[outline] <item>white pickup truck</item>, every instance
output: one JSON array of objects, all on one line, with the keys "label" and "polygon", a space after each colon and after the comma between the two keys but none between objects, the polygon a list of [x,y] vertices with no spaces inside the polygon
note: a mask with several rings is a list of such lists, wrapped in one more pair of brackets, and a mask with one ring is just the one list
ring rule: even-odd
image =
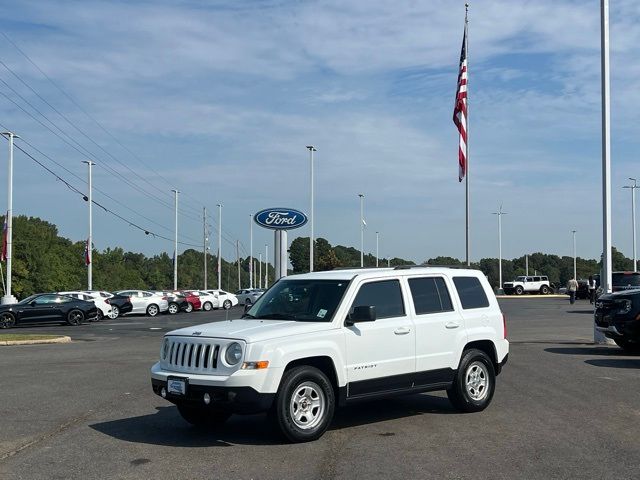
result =
[{"label": "white pickup truck", "polygon": [[329,426],[336,407],[372,398],[445,389],[454,406],[461,411],[473,412],[485,409],[493,397],[496,379],[508,357],[509,346],[504,318],[486,277],[480,271],[437,267],[397,268],[343,270],[290,276],[280,280],[255,302],[242,318],[185,328],[167,333],[162,342],[159,361],[151,368],[151,381],[154,392],[177,406],[182,417],[191,424],[210,427],[222,424],[232,413],[254,413],[266,411],[289,441],[302,442],[319,438]]}]

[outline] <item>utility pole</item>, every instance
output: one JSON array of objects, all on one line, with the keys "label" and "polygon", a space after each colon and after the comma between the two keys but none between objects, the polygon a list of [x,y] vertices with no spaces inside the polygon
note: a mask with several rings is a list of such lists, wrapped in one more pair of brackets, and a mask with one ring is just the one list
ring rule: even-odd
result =
[{"label": "utility pole", "polygon": [[268,288],[268,274],[269,270],[268,251],[268,246],[269,245],[265,244],[265,270],[264,289]]},{"label": "utility pole", "polygon": [[576,252],[576,230],[572,230],[573,238],[573,278],[577,280],[577,264],[576,259],[577,261]]},{"label": "utility pole", "polygon": [[203,240],[204,262],[204,290],[207,290],[208,286],[207,258],[207,245],[208,239],[207,232],[206,209],[206,207],[203,207]]},{"label": "utility pole", "polygon": [[357,194],[360,198],[360,222],[361,238],[360,261],[360,267],[364,267],[364,228],[366,224],[364,218],[364,194]]},{"label": "utility pole", "polygon": [[239,240],[236,240],[236,248],[237,266],[238,286],[238,290],[241,290],[241,270],[240,263],[239,244]]},{"label": "utility pole", "polygon": [[221,278],[222,272],[221,265],[222,267],[221,251],[222,247],[221,243],[222,239],[222,204],[217,204],[219,212],[218,231],[218,257],[217,278],[218,282],[216,287],[221,291]]},{"label": "utility pole", "polygon": [[12,206],[13,200],[12,201],[13,179],[13,161],[14,139],[19,137],[11,132],[3,132],[2,135],[8,138],[9,142],[8,184],[7,195],[8,195],[6,225],[7,223],[6,240],[6,260],[7,264],[6,287],[5,295],[2,300],[2,304],[12,304],[18,301],[12,294],[11,287],[12,289],[12,222],[13,210]]},{"label": "utility pole", "polygon": [[380,266],[379,265],[379,233],[380,232],[376,231],[376,267]]},{"label": "utility pole", "polygon": [[253,287],[253,214],[250,214],[250,243],[249,270],[249,288],[252,289]]},{"label": "utility pole", "polygon": [[310,258],[309,262],[310,268],[310,272],[314,272],[314,155],[313,153],[318,150],[312,145],[306,146],[310,153],[310,231]]},{"label": "utility pole", "polygon": [[92,166],[96,164],[88,160],[82,162],[88,165],[88,194],[87,199],[88,203],[89,223],[89,231],[86,249],[87,279],[88,290],[93,290],[92,281],[92,263],[93,265],[92,256],[93,241],[92,228]]},{"label": "utility pole", "polygon": [[636,272],[637,270],[637,264],[636,241],[636,225],[635,202],[635,191],[638,187],[636,178],[628,177],[634,184],[629,186],[625,186],[622,188],[627,188],[631,190],[632,196],[632,229],[633,263],[633,271]]},{"label": "utility pole", "polygon": [[503,293],[502,268],[502,228],[501,217],[507,213],[502,211],[502,205],[500,205],[499,211],[492,214],[497,215],[498,219],[498,223],[499,255],[499,279],[498,292],[499,294]]},{"label": "utility pole", "polygon": [[178,196],[180,192],[174,188],[171,192],[174,192],[175,221],[175,229],[174,246],[173,267],[174,273],[174,290],[178,290],[178,275],[177,271],[178,255]]}]

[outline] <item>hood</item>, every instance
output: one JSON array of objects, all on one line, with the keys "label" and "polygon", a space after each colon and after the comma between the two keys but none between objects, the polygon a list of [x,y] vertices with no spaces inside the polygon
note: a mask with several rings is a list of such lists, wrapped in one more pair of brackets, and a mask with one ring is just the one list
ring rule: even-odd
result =
[{"label": "hood", "polygon": [[[238,319],[215,322],[188,327],[172,331],[165,335],[196,337],[201,338],[217,338],[240,339],[248,343],[252,343],[276,338],[330,330],[335,328],[331,322],[300,322],[284,320]],[[201,332],[195,336],[194,332]]]},{"label": "hood", "polygon": [[624,298],[633,296],[640,295],[640,290],[637,286],[635,289],[622,290],[611,293],[604,294],[599,297],[598,300],[614,300],[620,298]]}]

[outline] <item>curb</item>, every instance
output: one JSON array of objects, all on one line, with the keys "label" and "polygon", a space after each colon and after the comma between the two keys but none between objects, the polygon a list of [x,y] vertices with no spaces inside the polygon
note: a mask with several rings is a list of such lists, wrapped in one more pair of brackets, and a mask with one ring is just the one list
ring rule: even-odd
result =
[{"label": "curb", "polygon": [[50,339],[42,339],[26,340],[22,340],[4,341],[0,340],[0,346],[23,345],[49,344],[56,344],[69,343],[71,342],[71,338],[67,336],[59,336],[61,337]]},{"label": "curb", "polygon": [[535,295],[496,295],[496,298],[501,299],[530,299],[559,298],[568,298],[568,295],[562,294],[557,294],[541,295],[537,294]]}]

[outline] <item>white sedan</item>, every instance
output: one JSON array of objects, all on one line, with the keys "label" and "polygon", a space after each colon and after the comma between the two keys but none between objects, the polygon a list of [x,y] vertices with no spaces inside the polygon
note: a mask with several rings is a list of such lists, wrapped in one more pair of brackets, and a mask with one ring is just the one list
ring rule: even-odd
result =
[{"label": "white sedan", "polygon": [[126,290],[115,292],[119,295],[129,296],[133,307],[130,313],[133,314],[145,314],[151,317],[154,317],[160,313],[168,311],[168,300],[166,296],[158,295],[148,291],[138,290]]},{"label": "white sedan", "polygon": [[204,292],[214,295],[217,299],[217,303],[213,308],[223,308],[227,310],[234,306],[238,305],[239,301],[237,297],[233,294],[225,291],[214,289],[204,290]]},{"label": "white sedan", "polygon": [[106,317],[110,317],[112,313],[112,309],[107,300],[103,298],[98,294],[93,294],[84,292],[76,291],[70,291],[68,292],[57,292],[60,294],[66,295],[82,300],[88,301],[92,301],[98,309],[98,313],[97,320],[99,321]]}]

